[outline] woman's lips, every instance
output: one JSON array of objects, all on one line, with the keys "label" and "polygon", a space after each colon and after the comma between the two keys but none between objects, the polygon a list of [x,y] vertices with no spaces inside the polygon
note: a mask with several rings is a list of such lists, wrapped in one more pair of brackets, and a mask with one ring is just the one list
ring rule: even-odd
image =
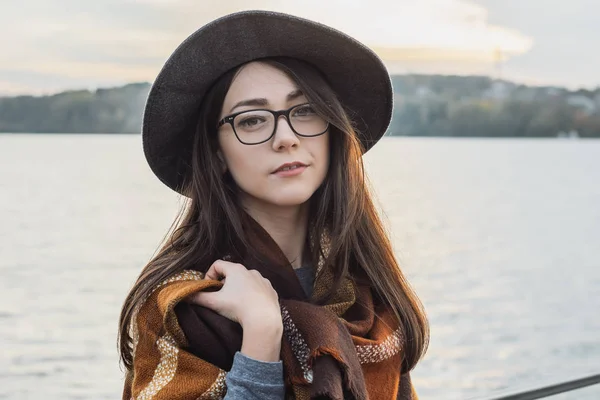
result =
[{"label": "woman's lips", "polygon": [[296,176],[302,174],[307,167],[307,166],[303,165],[301,166],[297,166],[290,169],[279,170],[273,173],[275,175],[281,177],[287,177]]}]

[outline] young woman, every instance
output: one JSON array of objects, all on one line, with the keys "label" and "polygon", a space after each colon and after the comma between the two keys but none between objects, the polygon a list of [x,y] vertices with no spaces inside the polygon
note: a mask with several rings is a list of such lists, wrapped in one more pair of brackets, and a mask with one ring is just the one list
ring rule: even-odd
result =
[{"label": "young woman", "polygon": [[380,139],[390,122],[393,105],[390,78],[379,58],[369,49],[343,33],[317,23],[289,15],[262,11],[249,11],[228,15],[199,29],[176,49],[152,86],[144,115],[143,138],[146,159],[159,180],[190,199],[160,251],[145,267],[124,303],[120,321],[120,354],[127,371],[123,399],[416,399],[409,373],[424,354],[428,341],[428,324],[421,305],[402,274],[370,196],[363,171],[362,154]]}]

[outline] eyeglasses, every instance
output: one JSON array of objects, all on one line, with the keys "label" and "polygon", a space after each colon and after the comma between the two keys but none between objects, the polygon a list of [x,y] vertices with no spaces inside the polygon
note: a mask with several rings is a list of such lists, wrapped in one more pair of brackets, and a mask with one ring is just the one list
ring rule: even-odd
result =
[{"label": "eyeglasses", "polygon": [[316,113],[313,106],[309,103],[304,103],[285,110],[274,111],[266,109],[260,109],[248,110],[229,115],[218,122],[217,129],[228,122],[231,125],[238,140],[243,144],[250,145],[261,144],[271,139],[275,134],[279,117],[284,116],[293,132],[298,136],[307,137],[312,137],[321,135],[325,133],[330,123]]}]

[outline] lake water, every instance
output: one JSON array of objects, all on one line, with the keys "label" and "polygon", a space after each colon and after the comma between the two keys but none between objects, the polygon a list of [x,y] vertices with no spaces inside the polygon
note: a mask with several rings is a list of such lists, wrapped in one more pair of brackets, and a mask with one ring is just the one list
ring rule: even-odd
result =
[{"label": "lake water", "polygon": [[[412,374],[421,399],[486,399],[505,392],[549,384],[600,372],[600,141],[570,140],[447,139],[387,138],[366,156],[371,180],[393,236],[394,246],[404,269],[424,303],[430,319],[432,333],[429,353]],[[0,399],[120,399],[122,380],[116,348],[117,317],[126,292],[159,243],[180,205],[178,198],[152,175],[143,158],[139,135],[0,135]],[[552,399],[600,399],[599,385]]]}]

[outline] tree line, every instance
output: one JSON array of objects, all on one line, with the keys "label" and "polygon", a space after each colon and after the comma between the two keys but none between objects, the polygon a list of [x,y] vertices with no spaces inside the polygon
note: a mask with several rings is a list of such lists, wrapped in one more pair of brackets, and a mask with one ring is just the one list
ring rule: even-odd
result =
[{"label": "tree line", "polygon": [[[555,87],[532,87],[480,76],[404,75],[394,75],[392,79],[395,93],[394,115],[388,134],[394,136],[528,137],[554,137],[567,132],[574,132],[581,137],[600,137],[600,89],[571,91]],[[57,133],[139,133],[146,98],[150,89],[150,83],[133,83],[122,87],[88,90],[68,91],[48,96],[32,96],[0,97],[0,132]]]},{"label": "tree line", "polygon": [[394,76],[395,99],[394,116],[389,135],[428,136],[499,137],[553,137],[572,132],[581,137],[600,137],[600,87],[594,91],[586,90],[570,91],[564,88],[550,87],[531,87],[483,77],[433,76],[412,75],[412,76]]},{"label": "tree line", "polygon": [[84,90],[68,91],[48,96],[28,96],[6,97],[0,98],[0,132],[29,133],[133,133],[140,132],[144,104],[150,88],[149,83],[135,83],[116,88],[98,89],[94,91]]}]

